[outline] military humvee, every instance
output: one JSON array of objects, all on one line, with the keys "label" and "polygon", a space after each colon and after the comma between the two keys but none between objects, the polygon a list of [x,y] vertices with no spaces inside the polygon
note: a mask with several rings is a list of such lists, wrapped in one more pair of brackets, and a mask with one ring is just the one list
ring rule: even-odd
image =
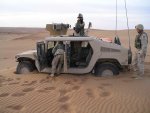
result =
[{"label": "military humvee", "polygon": [[64,68],[63,70],[62,68],[62,73],[74,74],[78,74],[93,73],[97,76],[110,75],[118,75],[120,71],[121,70],[128,67],[131,62],[131,55],[128,49],[120,45],[113,43],[106,42],[100,39],[95,37],[85,36],[84,37],[76,36],[72,35],[72,36],[61,35],[59,36],[53,36],[45,38],[45,40],[37,42],[36,46],[37,48],[36,50],[32,50],[18,54],[15,56],[17,62],[19,62],[16,71],[18,74],[30,72],[36,69],[40,72],[49,73],[51,73],[51,69],[52,65],[51,65],[53,58],[52,50],[58,41],[63,41],[63,42],[65,46]]}]

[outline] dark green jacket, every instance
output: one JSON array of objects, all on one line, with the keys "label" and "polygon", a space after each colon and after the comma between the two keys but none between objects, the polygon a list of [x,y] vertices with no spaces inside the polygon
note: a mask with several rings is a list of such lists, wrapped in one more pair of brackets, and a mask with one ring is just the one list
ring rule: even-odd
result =
[{"label": "dark green jacket", "polygon": [[78,20],[75,26],[75,30],[78,35],[79,33],[79,36],[84,36],[85,35],[84,30],[85,23],[84,22],[82,23],[79,21]]}]

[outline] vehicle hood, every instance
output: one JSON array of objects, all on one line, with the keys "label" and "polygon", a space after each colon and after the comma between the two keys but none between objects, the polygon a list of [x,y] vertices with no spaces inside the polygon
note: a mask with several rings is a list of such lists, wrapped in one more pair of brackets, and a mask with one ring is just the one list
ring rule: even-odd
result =
[{"label": "vehicle hood", "polygon": [[23,57],[32,58],[30,59],[35,59],[36,53],[37,55],[37,50],[30,50],[23,52],[16,55],[15,58],[17,59]]}]

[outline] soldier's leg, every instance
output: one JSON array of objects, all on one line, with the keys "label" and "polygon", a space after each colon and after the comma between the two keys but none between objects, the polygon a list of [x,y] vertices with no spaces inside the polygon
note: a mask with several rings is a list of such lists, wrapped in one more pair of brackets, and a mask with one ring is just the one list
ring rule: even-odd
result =
[{"label": "soldier's leg", "polygon": [[136,52],[134,57],[132,65],[133,69],[134,72],[135,70],[135,73],[138,69],[138,65],[137,67],[138,61],[138,53]]},{"label": "soldier's leg", "polygon": [[56,72],[56,68],[59,60],[59,56],[58,58],[59,55],[57,55],[53,58],[52,65],[52,74],[55,74]]},{"label": "soldier's leg", "polygon": [[144,55],[142,54],[138,54],[138,62],[137,67],[138,65],[138,70],[137,73],[138,71],[137,75],[141,77],[144,75]]},{"label": "soldier's leg", "polygon": [[140,57],[139,62],[138,66],[139,64],[139,76],[143,76],[144,74],[144,54],[141,54]]},{"label": "soldier's leg", "polygon": [[57,74],[60,74],[61,72],[62,67],[64,60],[64,56],[63,55],[59,55],[59,61],[57,69]]},{"label": "soldier's leg", "polygon": [[134,78],[138,77],[137,76],[138,66],[137,67],[138,61],[138,52],[136,50],[134,58],[132,62],[132,67],[131,67],[135,73],[131,76]]}]

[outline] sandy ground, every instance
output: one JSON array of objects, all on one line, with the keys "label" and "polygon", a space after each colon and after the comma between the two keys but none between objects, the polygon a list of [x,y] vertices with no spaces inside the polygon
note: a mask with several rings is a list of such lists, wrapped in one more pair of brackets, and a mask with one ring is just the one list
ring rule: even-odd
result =
[{"label": "sandy ground", "polygon": [[[37,40],[40,40],[49,35],[50,34],[42,29],[28,29],[0,28],[0,113],[150,113],[150,52],[148,46],[148,53],[145,62],[145,74],[143,80],[136,80],[130,77],[135,74],[132,72],[121,72],[118,76],[103,78],[105,77],[96,77],[92,74],[80,75],[75,75],[63,74],[59,76],[54,79],[46,79],[47,74],[45,74],[34,72],[32,74],[22,75],[17,75],[14,73],[17,65],[14,58],[17,53],[31,49],[35,49]],[[99,37],[114,38],[114,31],[91,30],[89,35]],[[118,31],[118,34],[121,40],[122,44],[126,47],[128,46],[127,30],[122,31]],[[131,30],[131,43],[133,46],[134,38],[137,33],[133,30]],[[148,34],[150,37],[150,31],[146,31]],[[68,34],[73,33],[70,30]],[[134,48],[132,45],[133,50],[134,52]]]}]

